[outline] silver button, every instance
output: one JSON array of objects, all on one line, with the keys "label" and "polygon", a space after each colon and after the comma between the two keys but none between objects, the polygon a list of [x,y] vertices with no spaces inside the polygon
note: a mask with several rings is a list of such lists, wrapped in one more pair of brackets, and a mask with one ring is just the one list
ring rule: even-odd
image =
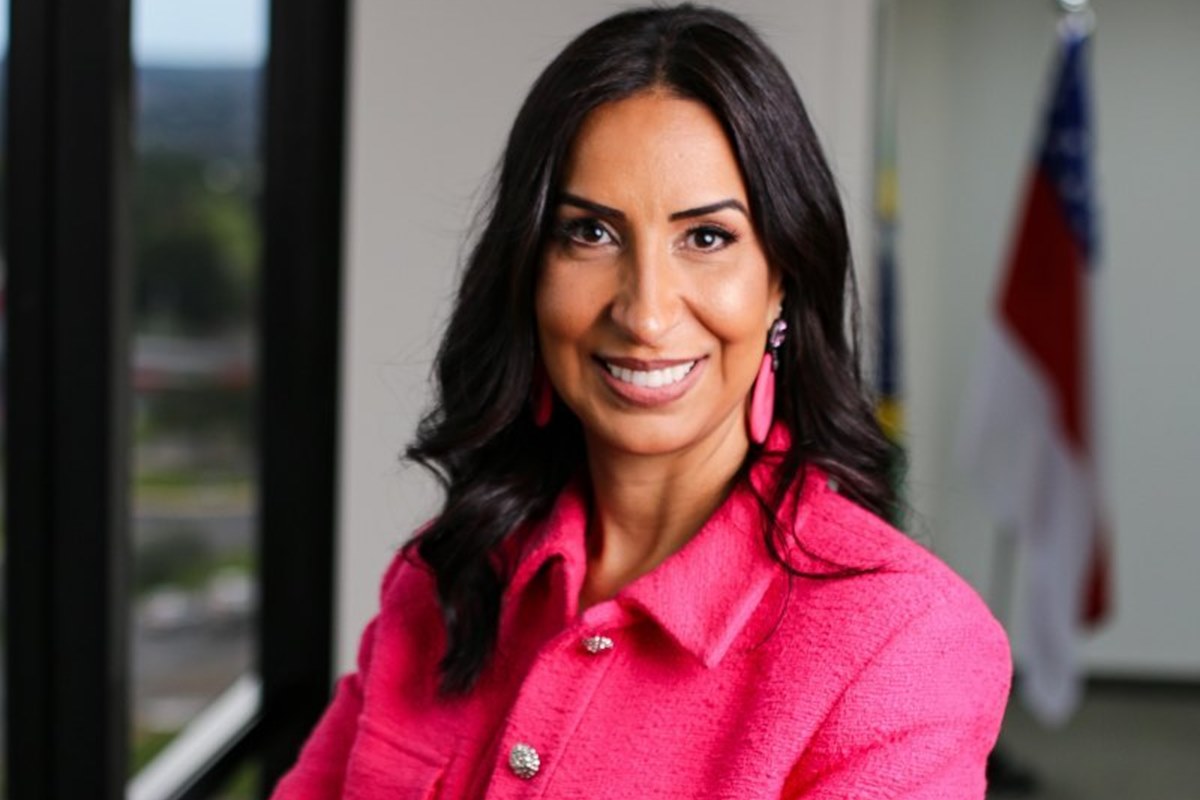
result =
[{"label": "silver button", "polygon": [[540,768],[540,758],[537,752],[532,746],[522,743],[516,743],[511,750],[509,757],[509,767],[516,776],[526,780],[533,778],[538,772]]},{"label": "silver button", "polygon": [[613,649],[614,643],[612,639],[608,637],[599,635],[585,637],[582,641],[582,645],[587,652],[593,655]]}]

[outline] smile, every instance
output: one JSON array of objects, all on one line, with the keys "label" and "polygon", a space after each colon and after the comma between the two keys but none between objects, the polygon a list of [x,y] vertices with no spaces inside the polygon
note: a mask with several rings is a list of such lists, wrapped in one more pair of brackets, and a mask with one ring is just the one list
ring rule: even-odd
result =
[{"label": "smile", "polygon": [[596,357],[596,362],[604,381],[610,390],[623,404],[643,408],[654,408],[668,405],[683,397],[699,380],[707,361],[707,357],[687,360],[665,360],[645,361],[629,358],[612,358]]},{"label": "smile", "polygon": [[686,377],[696,365],[696,359],[667,367],[652,369],[633,369],[620,366],[607,361],[601,362],[610,374],[618,380],[638,387],[657,388],[678,383]]}]

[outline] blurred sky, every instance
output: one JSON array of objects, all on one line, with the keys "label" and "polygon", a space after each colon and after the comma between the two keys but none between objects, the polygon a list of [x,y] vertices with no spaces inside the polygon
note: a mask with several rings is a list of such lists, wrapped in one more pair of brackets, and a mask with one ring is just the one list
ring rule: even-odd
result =
[{"label": "blurred sky", "polygon": [[[136,63],[178,66],[247,66],[261,64],[266,53],[267,0],[132,0],[132,34],[134,55]],[[7,53],[8,29],[8,0],[0,0],[0,52]]]}]

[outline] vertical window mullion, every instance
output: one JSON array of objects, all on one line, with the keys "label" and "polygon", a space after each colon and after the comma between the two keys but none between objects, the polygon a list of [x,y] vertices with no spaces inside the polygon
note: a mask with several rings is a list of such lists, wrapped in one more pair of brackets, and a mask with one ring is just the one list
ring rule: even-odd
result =
[{"label": "vertical window mullion", "polygon": [[126,182],[129,171],[129,0],[11,0],[8,130],[8,331],[7,610],[8,784],[13,797],[123,797],[126,773],[126,535],[128,516],[128,262],[126,251]]},{"label": "vertical window mullion", "polygon": [[332,601],[333,594],[341,279],[341,239],[346,7],[344,0],[275,0],[271,3],[265,127],[264,246],[260,341],[262,346],[259,409],[261,453],[260,555],[261,573],[260,666],[264,736],[261,759],[264,792],[294,762],[299,748],[330,698],[333,630]]}]

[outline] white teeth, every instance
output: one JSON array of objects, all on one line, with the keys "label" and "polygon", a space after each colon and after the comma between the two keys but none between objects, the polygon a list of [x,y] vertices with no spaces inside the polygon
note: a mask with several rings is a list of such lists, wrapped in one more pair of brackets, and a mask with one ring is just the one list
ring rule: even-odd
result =
[{"label": "white teeth", "polygon": [[631,370],[605,362],[605,366],[611,374],[619,380],[640,387],[655,388],[676,383],[684,378],[698,362],[690,361],[666,368],[654,370]]}]

